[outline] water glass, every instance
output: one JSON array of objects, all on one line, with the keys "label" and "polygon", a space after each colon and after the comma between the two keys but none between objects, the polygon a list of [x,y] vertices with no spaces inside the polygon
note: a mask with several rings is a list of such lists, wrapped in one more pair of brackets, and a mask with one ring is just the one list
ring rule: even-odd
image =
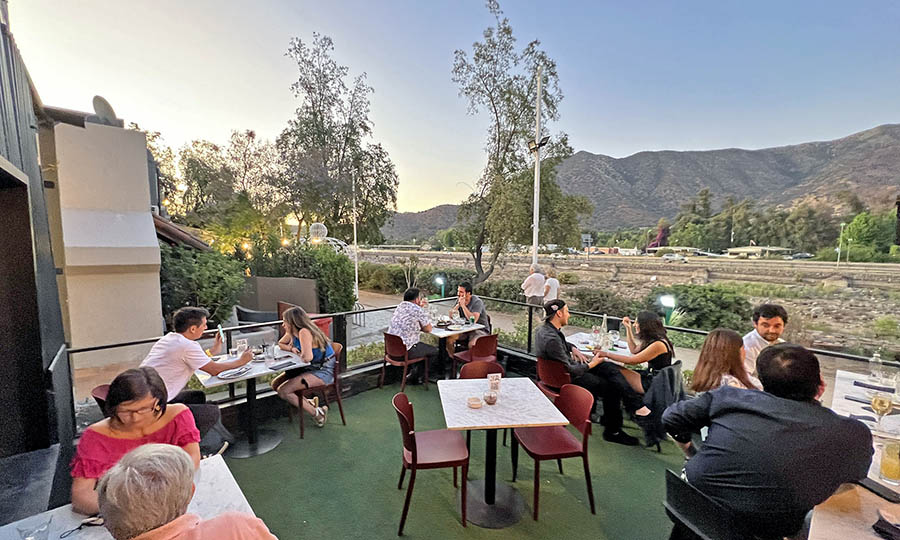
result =
[{"label": "water glass", "polygon": [[16,526],[21,540],[48,540],[52,516],[48,516],[40,515],[22,525]]},{"label": "water glass", "polygon": [[264,353],[264,362],[266,367],[270,369],[273,364],[274,366],[275,356],[275,350],[278,344],[274,344],[270,346],[269,345],[265,346]]},{"label": "water glass", "polygon": [[593,326],[592,327],[592,342],[595,347],[600,345],[600,327],[596,325],[595,325]]},{"label": "water glass", "polygon": [[881,480],[893,485],[900,485],[900,443],[887,443],[884,446],[881,456],[880,471],[879,476]]},{"label": "water glass", "polygon": [[611,343],[613,347],[617,346],[617,344],[620,338],[620,333],[616,330],[612,330],[608,333]]},{"label": "water glass", "polygon": [[238,356],[238,348],[236,347],[233,347],[229,348],[228,353],[230,358],[233,358]]}]

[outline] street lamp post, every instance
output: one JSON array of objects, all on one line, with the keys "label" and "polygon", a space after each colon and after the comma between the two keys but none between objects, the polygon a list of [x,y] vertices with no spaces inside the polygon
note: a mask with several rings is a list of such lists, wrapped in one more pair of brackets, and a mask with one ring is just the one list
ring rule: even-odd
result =
[{"label": "street lamp post", "polygon": [[843,231],[846,224],[845,222],[841,222],[840,224],[839,245],[837,251],[838,254],[837,259],[837,268],[839,268],[841,256],[842,240]]},{"label": "street lamp post", "polygon": [[670,322],[671,316],[673,312],[676,305],[676,300],[674,296],[670,295],[664,295],[659,298],[660,303],[665,309],[665,323],[667,326]]},{"label": "street lamp post", "polygon": [[852,241],[853,241],[853,238],[848,237],[847,254],[846,261],[849,265],[850,254]]},{"label": "street lamp post", "polygon": [[533,207],[533,235],[532,258],[532,264],[537,264],[537,260],[539,231],[539,210],[540,188],[540,148],[548,143],[549,137],[541,138],[541,108],[542,86],[542,66],[538,66],[537,75],[536,125],[535,137],[533,141],[528,141],[529,149],[534,153],[535,159]]}]

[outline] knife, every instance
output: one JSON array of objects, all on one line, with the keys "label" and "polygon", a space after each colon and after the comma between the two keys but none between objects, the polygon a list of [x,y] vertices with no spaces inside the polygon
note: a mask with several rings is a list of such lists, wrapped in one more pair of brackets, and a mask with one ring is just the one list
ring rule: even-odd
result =
[{"label": "knife", "polygon": [[863,421],[867,421],[874,422],[878,421],[874,417],[865,415],[860,415],[850,414],[848,418]]},{"label": "knife", "polygon": [[870,384],[859,381],[853,381],[853,385],[856,386],[882,392],[891,393],[895,393],[895,387],[890,387]]}]

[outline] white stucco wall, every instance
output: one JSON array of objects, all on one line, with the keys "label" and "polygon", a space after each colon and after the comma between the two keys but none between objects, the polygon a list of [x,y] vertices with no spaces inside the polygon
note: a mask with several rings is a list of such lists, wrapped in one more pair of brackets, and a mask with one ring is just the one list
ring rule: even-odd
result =
[{"label": "white stucco wall", "polygon": [[[159,278],[160,255],[151,213],[146,156],[146,142],[143,133],[115,127],[87,123],[84,128],[61,124],[55,126],[55,139],[61,222],[65,254],[66,298],[71,345],[76,348],[122,342],[160,335],[162,329]],[[97,367],[121,361],[133,363],[135,359],[123,358],[121,352],[83,354],[75,359],[76,367]]]}]

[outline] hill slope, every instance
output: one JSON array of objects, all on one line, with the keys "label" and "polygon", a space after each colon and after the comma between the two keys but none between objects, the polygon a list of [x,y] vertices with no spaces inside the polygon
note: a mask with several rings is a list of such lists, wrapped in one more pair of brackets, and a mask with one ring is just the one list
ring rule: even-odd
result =
[{"label": "hill slope", "polygon": [[[867,205],[877,208],[889,207],[900,192],[900,124],[886,124],[833,141],[815,142],[756,150],[728,149],[704,151],[647,151],[619,159],[580,150],[560,165],[557,181],[566,193],[584,195],[594,204],[595,212],[585,225],[602,230],[654,225],[662,215],[673,219],[682,204],[706,186],[713,192],[715,206],[726,197],[755,199],[762,206],[792,206],[803,201],[838,208],[843,205],[842,192],[853,192]],[[382,229],[387,238],[395,240],[425,239],[438,230],[452,226],[458,206],[443,205],[423,212],[397,214],[393,222]]]}]

